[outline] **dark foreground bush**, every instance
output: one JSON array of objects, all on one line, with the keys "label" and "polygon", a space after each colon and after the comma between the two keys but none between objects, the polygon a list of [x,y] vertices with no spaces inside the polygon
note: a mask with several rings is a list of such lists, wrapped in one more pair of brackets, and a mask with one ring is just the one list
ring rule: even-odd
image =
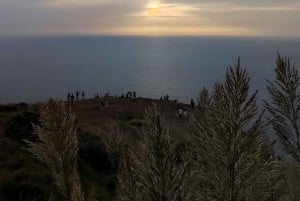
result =
[{"label": "dark foreground bush", "polygon": [[99,172],[115,171],[116,169],[116,164],[113,158],[110,157],[105,147],[105,145],[101,139],[97,136],[91,134],[87,132],[80,132],[79,135],[79,155],[81,159],[95,170]]},{"label": "dark foreground bush", "polygon": [[42,201],[46,200],[45,195],[45,189],[43,189],[37,185],[22,184],[14,183],[10,183],[3,187],[2,188],[5,193],[5,200],[16,201],[24,200],[25,201],[29,200]]},{"label": "dark foreground bush", "polygon": [[23,110],[28,107],[28,104],[24,103],[21,103],[17,104],[12,104],[4,105],[0,105],[0,112],[5,113],[20,112],[18,111]]},{"label": "dark foreground bush", "polygon": [[34,134],[33,129],[33,124],[39,124],[39,115],[35,113],[29,112],[24,112],[20,114],[13,118],[8,126],[7,132],[8,136],[14,139],[14,140],[21,141],[24,139],[30,140],[31,141],[35,141],[37,140],[37,136]]}]

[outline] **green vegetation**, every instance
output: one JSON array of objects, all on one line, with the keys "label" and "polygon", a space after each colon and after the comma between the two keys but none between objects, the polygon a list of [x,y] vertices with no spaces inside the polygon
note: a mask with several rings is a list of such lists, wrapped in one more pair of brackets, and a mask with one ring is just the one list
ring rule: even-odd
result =
[{"label": "green vegetation", "polygon": [[[291,66],[289,60],[278,55],[275,72],[276,76],[274,81],[268,81],[267,86],[271,100],[265,100],[265,111],[257,105],[258,93],[249,94],[250,77],[246,70],[241,67],[240,61],[234,66],[227,69],[225,83],[216,83],[212,91],[204,89],[200,92],[198,103],[188,123],[179,122],[175,127],[186,126],[190,129],[179,139],[174,130],[168,128],[169,119],[164,116],[164,111],[168,101],[159,106],[154,104],[147,109],[143,120],[132,111],[126,108],[121,116],[127,123],[115,121],[111,126],[107,125],[101,135],[96,128],[84,128],[85,124],[80,124],[71,109],[63,102],[56,100],[50,100],[46,104],[30,105],[25,104],[0,106],[0,201],[59,201],[63,200],[74,201],[118,200],[125,201],[187,201],[191,200],[214,201],[300,201],[300,79],[297,69]],[[273,134],[276,138],[276,145],[282,151],[275,150],[267,135]],[[133,142],[123,131],[132,132]]]}]

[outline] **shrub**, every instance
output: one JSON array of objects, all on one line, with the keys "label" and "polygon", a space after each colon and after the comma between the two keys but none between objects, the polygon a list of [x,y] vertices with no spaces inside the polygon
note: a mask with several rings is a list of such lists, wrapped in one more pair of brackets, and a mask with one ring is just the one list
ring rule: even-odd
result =
[{"label": "shrub", "polygon": [[37,136],[34,132],[33,124],[38,125],[39,123],[39,116],[37,113],[27,112],[23,112],[12,119],[9,124],[7,130],[7,135],[13,139],[17,141],[21,141],[24,139],[32,141],[36,141],[37,140]]},{"label": "shrub", "polygon": [[91,134],[87,132],[80,132],[79,137],[79,152],[78,152],[81,159],[87,164],[95,170],[99,172],[116,171],[116,165],[114,162],[113,158],[110,157],[102,140],[97,136]]}]

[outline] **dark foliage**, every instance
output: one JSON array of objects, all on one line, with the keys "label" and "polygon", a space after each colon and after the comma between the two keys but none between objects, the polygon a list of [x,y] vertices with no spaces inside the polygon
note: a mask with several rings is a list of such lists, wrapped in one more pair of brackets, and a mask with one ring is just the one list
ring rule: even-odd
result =
[{"label": "dark foliage", "polygon": [[23,112],[12,119],[10,124],[8,125],[7,134],[7,135],[15,140],[20,141],[21,141],[24,139],[32,141],[36,141],[37,140],[37,136],[34,134],[33,129],[33,124],[37,125],[38,123],[39,125],[39,116],[37,113],[27,112]]},{"label": "dark foliage", "polygon": [[79,155],[82,160],[87,164],[97,171],[99,172],[116,171],[117,165],[114,160],[114,159],[110,157],[107,151],[103,142],[99,137],[86,132],[82,133],[81,131],[79,134]]},{"label": "dark foliage", "polygon": [[24,103],[20,103],[18,104],[14,105],[16,104],[2,105],[0,105],[0,112],[6,113],[17,112],[28,107],[28,104]]},{"label": "dark foliage", "polygon": [[20,152],[20,150],[15,150],[10,153],[9,158],[0,161],[0,166],[2,178],[0,174],[0,200],[19,201],[29,201],[33,200],[37,201],[44,200],[48,197],[49,189],[52,189],[51,182],[50,178],[45,174],[45,168],[39,164],[37,164],[32,160],[27,158],[28,156]]},{"label": "dark foliage", "polygon": [[15,182],[5,185],[2,189],[7,200],[14,201],[18,201],[23,200],[27,201],[28,200],[42,201],[46,200],[47,195],[46,189],[45,189],[36,183],[27,183],[23,182],[23,183],[19,181],[15,181]]}]

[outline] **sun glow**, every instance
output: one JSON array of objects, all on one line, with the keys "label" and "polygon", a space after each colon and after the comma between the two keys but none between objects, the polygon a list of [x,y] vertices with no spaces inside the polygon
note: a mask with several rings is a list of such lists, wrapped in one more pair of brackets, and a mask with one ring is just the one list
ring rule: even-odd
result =
[{"label": "sun glow", "polygon": [[152,9],[158,9],[159,7],[159,2],[152,2],[150,6]]},{"label": "sun glow", "polygon": [[147,7],[149,9],[158,9],[160,6],[160,2],[158,1],[153,1],[149,3],[148,2]]},{"label": "sun glow", "polygon": [[159,13],[160,11],[161,6],[159,1],[155,1],[151,2],[146,6],[150,13],[150,14],[155,15]]}]

